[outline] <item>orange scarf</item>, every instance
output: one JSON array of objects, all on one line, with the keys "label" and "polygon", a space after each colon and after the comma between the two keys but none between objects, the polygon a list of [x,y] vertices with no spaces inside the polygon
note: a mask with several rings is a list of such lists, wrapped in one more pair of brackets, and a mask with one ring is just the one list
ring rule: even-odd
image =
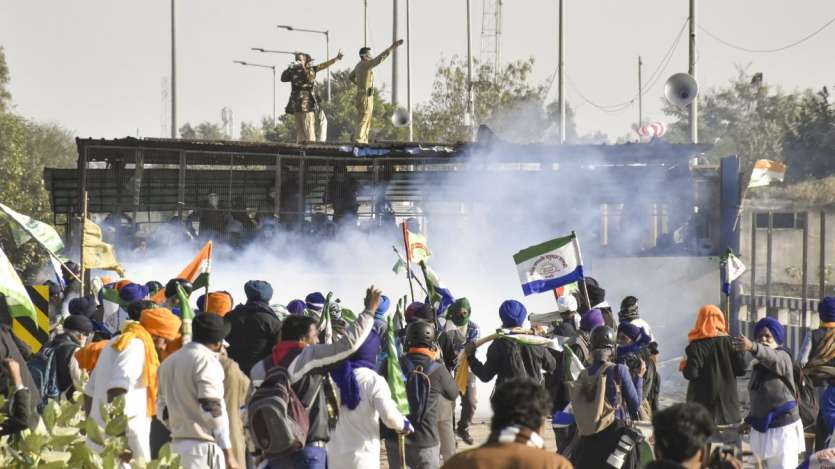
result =
[{"label": "orange scarf", "polygon": [[710,338],[722,335],[727,335],[727,327],[725,321],[724,315],[720,309],[713,305],[705,305],[699,311],[695,326],[688,334],[688,341],[690,342],[701,339]]},{"label": "orange scarf", "polygon": [[424,355],[428,357],[433,361],[437,360],[439,355],[438,352],[428,348],[422,347],[410,347],[408,351],[410,353],[416,353]]},{"label": "orange scarf", "polygon": [[146,386],[147,396],[147,412],[149,417],[155,415],[156,411],[157,383],[157,374],[160,364],[151,334],[138,322],[131,322],[125,328],[122,334],[113,340],[113,348],[120,352],[124,351],[132,339],[138,339],[142,341],[145,349],[145,357],[142,378],[142,382]]},{"label": "orange scarf", "polygon": [[92,371],[95,367],[100,354],[104,347],[108,344],[108,340],[101,340],[99,341],[93,342],[79,349],[75,353],[75,357],[78,363],[79,367],[88,373],[92,373]]}]

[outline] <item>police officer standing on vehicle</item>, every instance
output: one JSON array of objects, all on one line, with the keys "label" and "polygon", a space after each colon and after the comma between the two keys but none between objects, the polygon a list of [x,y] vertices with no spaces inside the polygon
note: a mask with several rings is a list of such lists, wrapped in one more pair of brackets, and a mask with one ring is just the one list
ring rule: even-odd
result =
[{"label": "police officer standing on vehicle", "polygon": [[[294,116],[296,124],[296,143],[311,142],[316,141],[315,120],[315,114],[318,98],[315,93],[315,81],[316,73],[325,69],[342,59],[343,55],[340,51],[336,57],[318,65],[311,65],[312,60],[311,56],[305,53],[299,53],[295,54],[295,61],[281,74],[281,82],[291,82],[291,94],[285,112]],[[322,136],[323,141],[326,136]]]},{"label": "police officer standing on vehicle", "polygon": [[356,103],[357,113],[356,129],[354,135],[354,143],[367,143],[373,110],[373,68],[382,63],[395,48],[403,44],[404,40],[400,39],[395,42],[376,57],[372,57],[370,47],[362,47],[359,51],[360,61],[348,77],[357,87]]}]

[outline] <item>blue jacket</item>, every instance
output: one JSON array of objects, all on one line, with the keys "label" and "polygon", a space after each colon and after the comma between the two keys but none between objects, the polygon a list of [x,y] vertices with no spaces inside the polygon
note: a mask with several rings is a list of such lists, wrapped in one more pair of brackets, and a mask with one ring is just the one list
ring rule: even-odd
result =
[{"label": "blue jacket", "polygon": [[[617,392],[616,385],[620,385],[620,389],[622,400],[622,405],[616,409],[616,417],[621,420],[638,420],[640,407],[643,393],[643,379],[639,377],[632,378],[628,368],[622,364],[616,364],[607,370],[606,391],[606,401],[613,406],[617,406]],[[595,374],[604,363],[601,361],[595,361],[588,369],[590,374]],[[623,412],[628,410],[628,416]]]}]

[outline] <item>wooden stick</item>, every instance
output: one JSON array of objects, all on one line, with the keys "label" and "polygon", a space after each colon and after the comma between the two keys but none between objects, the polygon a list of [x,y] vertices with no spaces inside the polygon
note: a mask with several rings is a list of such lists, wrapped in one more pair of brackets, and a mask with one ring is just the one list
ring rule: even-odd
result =
[{"label": "wooden stick", "polygon": [[409,247],[408,236],[408,230],[405,221],[401,223],[404,245],[406,252],[406,262],[407,278],[409,283],[410,291],[412,302],[416,301],[415,300],[411,272],[411,255]]}]

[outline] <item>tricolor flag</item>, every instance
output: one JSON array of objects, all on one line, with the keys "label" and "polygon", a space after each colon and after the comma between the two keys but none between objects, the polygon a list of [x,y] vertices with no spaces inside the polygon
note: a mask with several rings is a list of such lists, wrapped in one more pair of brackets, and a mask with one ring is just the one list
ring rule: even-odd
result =
[{"label": "tricolor flag", "polygon": [[734,255],[732,251],[728,250],[722,261],[724,265],[724,275],[723,290],[726,295],[730,295],[732,282],[741,276],[745,272],[746,268],[744,264]]},{"label": "tricolor flag", "polygon": [[450,291],[441,281],[438,276],[425,262],[421,262],[420,265],[423,271],[426,283],[427,291],[427,301],[433,308],[438,316],[445,313],[447,308],[456,300]]},{"label": "tricolor flag", "polygon": [[572,231],[570,235],[545,242],[519,251],[513,257],[516,264],[523,291],[526,296],[535,293],[550,291],[561,286],[582,280],[584,276],[579,246],[576,235]]},{"label": "tricolor flag", "polygon": [[782,163],[766,159],[756,160],[747,188],[752,188],[766,186],[770,185],[774,181],[783,182],[786,170],[786,166]]},{"label": "tricolor flag", "polygon": [[[195,257],[175,278],[182,278],[188,281],[192,284],[194,290],[208,286],[209,275],[211,266],[212,246],[212,242],[210,239]],[[165,291],[162,289],[151,298],[155,303],[161,304],[165,302]]]},{"label": "tricolor flag", "polygon": [[405,221],[402,225],[404,236],[404,242],[407,248],[407,258],[410,262],[417,263],[421,261],[428,261],[431,255],[427,242],[426,236],[422,234],[409,231]]}]

